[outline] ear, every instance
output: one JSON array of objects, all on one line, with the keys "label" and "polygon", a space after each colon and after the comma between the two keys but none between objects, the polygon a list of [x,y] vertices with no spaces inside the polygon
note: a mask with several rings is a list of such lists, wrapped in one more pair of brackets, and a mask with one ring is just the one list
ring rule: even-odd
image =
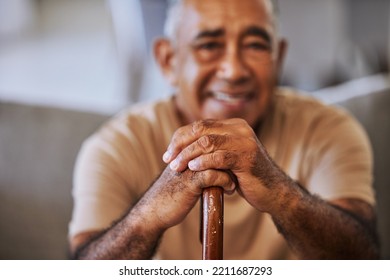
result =
[{"label": "ear", "polygon": [[279,40],[278,45],[278,50],[277,63],[277,67],[276,72],[277,70],[277,75],[280,76],[282,72],[282,70],[284,63],[285,58],[287,53],[288,47],[288,43],[286,39],[283,38]]},{"label": "ear", "polygon": [[164,76],[170,84],[170,85],[174,87],[177,85],[177,81],[175,71],[175,54],[174,49],[170,40],[165,38],[160,38],[155,41],[153,49],[155,59],[158,65]]}]

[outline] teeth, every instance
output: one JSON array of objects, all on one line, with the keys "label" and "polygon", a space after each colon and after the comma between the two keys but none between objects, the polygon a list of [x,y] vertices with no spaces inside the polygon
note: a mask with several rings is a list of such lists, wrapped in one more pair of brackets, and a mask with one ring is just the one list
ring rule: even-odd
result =
[{"label": "teeth", "polygon": [[214,92],[213,94],[215,98],[221,101],[227,102],[230,103],[238,103],[243,101],[244,99],[245,101],[245,97],[241,96],[233,96],[226,94],[222,92]]}]

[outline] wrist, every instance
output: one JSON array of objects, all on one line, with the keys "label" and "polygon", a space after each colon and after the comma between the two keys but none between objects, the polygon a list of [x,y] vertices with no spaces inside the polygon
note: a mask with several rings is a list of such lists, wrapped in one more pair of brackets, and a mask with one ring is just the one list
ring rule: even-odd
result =
[{"label": "wrist", "polygon": [[147,236],[145,235],[151,236],[152,234],[155,238],[159,238],[163,233],[166,229],[159,219],[155,212],[154,208],[141,199],[133,208],[129,213],[126,218],[129,225],[137,232],[142,235]]}]

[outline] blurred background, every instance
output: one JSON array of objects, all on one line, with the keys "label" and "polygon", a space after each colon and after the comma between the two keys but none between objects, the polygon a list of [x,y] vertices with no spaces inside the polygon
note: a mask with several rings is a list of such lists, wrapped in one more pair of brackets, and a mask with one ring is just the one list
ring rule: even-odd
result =
[{"label": "blurred background", "polygon": [[[155,37],[162,35],[167,0],[0,0],[0,259],[67,259],[67,228],[72,208],[71,191],[73,164],[82,141],[102,124],[110,116],[132,103],[160,98],[171,94],[171,90],[163,80],[151,56],[151,46]],[[279,0],[280,12],[280,34],[289,40],[289,50],[281,81],[283,85],[296,87],[321,100],[350,110],[366,129],[373,145],[375,160],[375,185],[378,201],[378,223],[383,247],[382,258],[390,259],[390,221],[387,214],[390,210],[390,180],[386,169],[390,164],[388,146],[390,135],[389,115],[390,97],[389,67],[390,55],[390,0]]]}]

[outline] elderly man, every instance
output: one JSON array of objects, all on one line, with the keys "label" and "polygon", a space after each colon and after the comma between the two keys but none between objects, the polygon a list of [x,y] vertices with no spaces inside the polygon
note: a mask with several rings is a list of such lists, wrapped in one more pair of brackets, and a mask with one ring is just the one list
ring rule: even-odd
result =
[{"label": "elderly man", "polygon": [[277,81],[286,47],[285,42],[277,38],[277,29],[273,3],[268,0],[184,0],[176,2],[170,10],[166,28],[168,38],[158,40],[154,48],[156,59],[166,78],[177,91],[170,99],[131,107],[117,116],[86,141],[82,148],[76,166],[73,191],[75,206],[70,227],[71,249],[75,258],[127,259],[200,259],[202,246],[199,241],[199,199],[203,189],[212,186],[220,186],[225,191],[225,259],[274,259],[297,258],[305,259],[378,258],[378,248],[375,230],[374,196],[372,188],[372,161],[369,143],[360,126],[346,113],[295,94],[293,90],[278,88]]}]

